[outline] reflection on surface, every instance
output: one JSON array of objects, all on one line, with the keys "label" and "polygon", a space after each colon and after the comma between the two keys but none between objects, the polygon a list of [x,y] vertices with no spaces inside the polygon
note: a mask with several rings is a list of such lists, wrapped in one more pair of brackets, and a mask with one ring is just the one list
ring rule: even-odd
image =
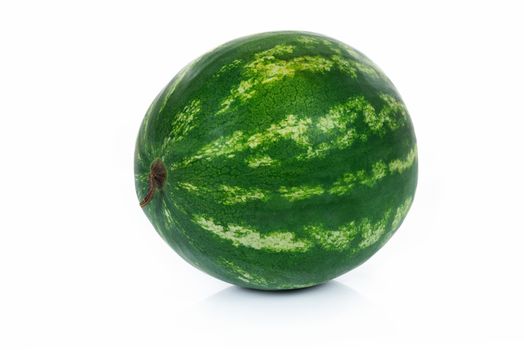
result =
[{"label": "reflection on surface", "polygon": [[[295,337],[307,338],[311,336],[311,341],[318,342],[319,328],[327,328],[331,331],[346,335],[352,339],[366,337],[376,337],[378,332],[384,332],[391,328],[391,324],[378,308],[363,296],[351,288],[339,282],[332,281],[319,286],[298,290],[273,292],[252,290],[233,286],[225,289],[209,297],[194,307],[191,311],[198,326],[212,332],[217,331],[213,336],[220,338],[231,336],[249,339],[256,338],[265,343],[264,337],[283,339],[291,339]],[[321,333],[326,334],[324,329]]]},{"label": "reflection on surface", "polygon": [[301,318],[309,316],[314,316],[334,314],[349,310],[365,307],[369,302],[354,290],[344,284],[332,281],[321,285],[303,289],[283,291],[262,291],[237,287],[235,286],[229,287],[207,298],[201,305],[211,313],[224,313],[223,317],[236,317],[243,314],[253,317],[272,317],[277,314],[287,318]]}]

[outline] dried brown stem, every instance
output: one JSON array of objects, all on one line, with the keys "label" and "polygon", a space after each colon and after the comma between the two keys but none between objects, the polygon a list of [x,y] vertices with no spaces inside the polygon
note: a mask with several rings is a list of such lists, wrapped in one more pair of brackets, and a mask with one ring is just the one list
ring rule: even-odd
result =
[{"label": "dried brown stem", "polygon": [[140,206],[143,208],[149,204],[153,200],[156,190],[160,190],[163,186],[165,182],[167,175],[167,171],[163,163],[160,159],[156,159],[151,165],[150,172],[148,179],[149,181],[148,186],[148,190],[145,196],[140,203]]}]

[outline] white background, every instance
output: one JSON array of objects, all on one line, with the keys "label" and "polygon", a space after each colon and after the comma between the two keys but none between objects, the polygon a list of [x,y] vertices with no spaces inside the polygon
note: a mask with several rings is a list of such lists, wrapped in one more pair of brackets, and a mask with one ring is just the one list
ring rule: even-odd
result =
[{"label": "white background", "polygon": [[[522,349],[524,345],[524,231],[523,226],[524,26],[518,2],[480,2],[328,1],[302,2],[271,1],[190,1],[181,2],[41,1],[0,2],[0,348],[131,348],[317,349],[350,348],[405,349]],[[159,91],[186,63],[222,43],[250,33],[288,29],[319,32],[350,44],[372,58],[394,82],[409,108],[418,136],[420,165],[419,184],[416,200],[403,226],[385,247],[364,265],[321,287],[296,292],[273,293],[244,290],[213,279],[185,263],[159,237],[139,208],[134,190],[132,159],[136,134],[147,107]]]}]

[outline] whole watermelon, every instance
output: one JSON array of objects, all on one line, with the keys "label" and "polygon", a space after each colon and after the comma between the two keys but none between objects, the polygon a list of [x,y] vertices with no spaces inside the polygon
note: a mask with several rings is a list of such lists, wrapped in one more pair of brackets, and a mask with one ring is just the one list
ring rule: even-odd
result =
[{"label": "whole watermelon", "polygon": [[317,34],[301,32],[272,32],[245,37],[226,43],[189,64],[161,91],[148,110],[139,131],[135,154],[136,191],[144,211],[158,232],[169,245],[188,262],[211,275],[233,284],[256,289],[292,289],[316,285],[334,278],[361,264],[385,244],[402,223],[412,203],[417,181],[417,151],[414,130],[406,108],[394,86],[381,70],[360,52],[338,41]]}]

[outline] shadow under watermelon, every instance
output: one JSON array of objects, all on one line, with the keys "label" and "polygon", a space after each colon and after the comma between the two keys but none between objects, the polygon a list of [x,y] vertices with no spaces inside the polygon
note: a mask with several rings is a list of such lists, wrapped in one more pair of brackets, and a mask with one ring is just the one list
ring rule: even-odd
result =
[{"label": "shadow under watermelon", "polygon": [[338,336],[343,335],[349,339],[377,338],[377,333],[381,337],[392,335],[393,330],[392,323],[382,309],[353,289],[342,283],[334,280],[318,286],[303,289],[284,291],[264,291],[248,289],[234,286],[228,287],[207,298],[192,308],[195,324],[187,323],[187,327],[198,327],[206,330],[208,335],[225,342],[240,338],[252,343],[257,338],[261,346],[271,346],[276,339],[291,341],[296,337],[309,339],[311,343],[322,343],[321,334],[325,337],[325,330],[319,333],[319,327],[328,329]]}]

